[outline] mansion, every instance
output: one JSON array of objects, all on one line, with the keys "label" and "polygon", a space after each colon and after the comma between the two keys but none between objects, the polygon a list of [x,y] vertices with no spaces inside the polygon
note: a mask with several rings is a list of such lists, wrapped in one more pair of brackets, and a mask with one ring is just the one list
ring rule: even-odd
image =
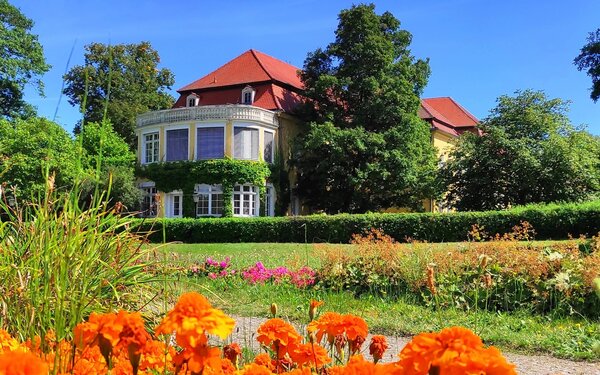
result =
[{"label": "mansion", "polygon": [[[137,116],[138,160],[142,168],[157,163],[184,162],[224,159],[266,163],[271,166],[278,163],[285,171],[290,188],[285,200],[268,179],[263,187],[248,181],[238,181],[230,186],[207,181],[193,181],[193,191],[180,189],[165,192],[150,179],[141,179],[138,184],[144,195],[142,209],[144,216],[184,217],[216,217],[226,215],[246,217],[275,216],[277,199],[287,204],[278,207],[279,214],[295,215],[308,212],[294,192],[295,174],[285,166],[291,155],[290,142],[302,129],[302,122],[293,116],[293,111],[301,104],[303,85],[298,75],[299,68],[255,50],[249,50],[212,72],[178,90],[180,96],[171,109],[145,113]],[[477,132],[478,120],[450,97],[422,99],[418,115],[430,125],[432,142],[442,159],[453,146],[454,139],[465,131]],[[434,202],[425,202],[425,210],[436,211]]]}]

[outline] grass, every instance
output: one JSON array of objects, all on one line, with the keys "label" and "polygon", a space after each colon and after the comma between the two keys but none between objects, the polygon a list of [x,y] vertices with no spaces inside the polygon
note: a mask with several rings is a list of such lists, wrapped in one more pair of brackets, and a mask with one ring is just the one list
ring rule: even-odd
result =
[{"label": "grass", "polygon": [[[373,297],[356,299],[352,294],[311,289],[301,290],[285,285],[250,285],[238,279],[224,279],[210,280],[203,278],[191,279],[180,273],[179,280],[172,285],[173,298],[183,292],[193,290],[203,293],[217,306],[232,315],[250,317],[268,317],[271,303],[277,303],[281,316],[295,322],[306,322],[309,299],[323,300],[327,310],[359,315],[367,321],[372,332],[390,335],[412,335],[420,332],[438,330],[443,327],[458,325],[468,327],[481,336],[486,343],[495,345],[505,350],[527,353],[545,352],[561,358],[588,360],[600,360],[600,355],[592,349],[600,343],[600,326],[598,322],[570,316],[535,315],[528,311],[522,310],[511,313],[499,313],[484,311],[467,311],[452,308],[436,311],[406,299],[392,301]],[[318,255],[322,246],[331,246],[340,251],[355,251],[352,245],[259,244],[258,244],[169,244],[160,249],[167,254],[167,261],[187,268],[196,261],[202,262],[208,256],[221,260],[227,256],[231,257],[234,268],[241,268],[261,261],[268,267],[287,265],[309,265],[316,268],[319,264]],[[434,247],[453,247],[457,244],[427,244]],[[545,246],[548,242],[540,242],[535,245]]]}]

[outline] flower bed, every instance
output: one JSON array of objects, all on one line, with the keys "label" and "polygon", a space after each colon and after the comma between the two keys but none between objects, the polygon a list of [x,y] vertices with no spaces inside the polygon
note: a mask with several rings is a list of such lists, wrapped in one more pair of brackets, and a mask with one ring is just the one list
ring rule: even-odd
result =
[{"label": "flower bed", "polygon": [[[485,348],[479,337],[465,328],[457,327],[445,329],[438,333],[424,333],[417,336],[399,353],[398,361],[385,364],[378,363],[388,347],[384,336],[374,336],[368,347],[374,361],[367,361],[360,353],[368,333],[368,327],[360,317],[329,312],[310,322],[305,335],[298,333],[289,323],[277,318],[270,319],[259,327],[256,338],[262,345],[264,352],[244,362],[240,346],[234,343],[222,347],[209,344],[209,335],[226,339],[234,329],[235,321],[209,303],[202,295],[195,293],[183,294],[173,309],[164,318],[152,335],[146,330],[141,314],[122,311],[116,313],[92,314],[88,320],[75,328],[73,340],[56,342],[50,333],[41,339],[20,343],[4,331],[0,331],[0,373],[13,375],[77,374],[120,374],[184,373],[189,374],[332,374],[516,374],[515,370],[494,347]],[[315,317],[318,304],[313,301],[309,308],[311,317]]]},{"label": "flower bed", "polygon": [[262,284],[270,282],[276,284],[288,283],[299,288],[305,288],[314,285],[316,272],[311,268],[307,266],[303,266],[296,270],[292,270],[284,266],[269,268],[265,267],[262,262],[257,262],[252,266],[239,270],[232,269],[230,257],[226,257],[224,260],[220,261],[208,257],[203,263],[192,265],[188,271],[188,276],[195,277],[200,277],[204,276],[213,279],[231,278],[239,276],[241,279],[250,284]]}]

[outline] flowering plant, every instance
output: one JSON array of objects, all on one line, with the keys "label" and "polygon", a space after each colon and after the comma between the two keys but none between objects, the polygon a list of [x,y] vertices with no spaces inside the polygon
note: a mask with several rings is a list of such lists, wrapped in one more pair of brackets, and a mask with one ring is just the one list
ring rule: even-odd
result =
[{"label": "flowering plant", "polygon": [[[290,324],[278,318],[267,320],[258,329],[256,337],[265,351],[250,361],[241,362],[241,348],[234,343],[221,347],[211,344],[210,334],[225,339],[233,332],[235,321],[220,310],[215,308],[200,294],[192,292],[182,295],[175,306],[155,329],[156,338],[146,331],[140,314],[121,311],[117,313],[92,314],[87,322],[79,324],[75,329],[75,342],[53,341],[50,334],[46,335],[47,343],[41,343],[39,339],[20,343],[4,331],[0,330],[0,374],[23,375],[70,374],[156,374],[231,374],[235,375],[274,374],[415,374],[516,374],[514,366],[506,361],[497,349],[484,347],[481,339],[469,330],[459,327],[447,328],[438,333],[425,333],[417,336],[400,352],[397,362],[379,363],[388,347],[385,336],[373,336],[368,349],[374,360],[370,362],[359,353],[368,336],[368,325],[359,317],[349,314],[326,313],[308,325],[306,337],[301,334]],[[311,301],[312,317],[321,302]]]}]

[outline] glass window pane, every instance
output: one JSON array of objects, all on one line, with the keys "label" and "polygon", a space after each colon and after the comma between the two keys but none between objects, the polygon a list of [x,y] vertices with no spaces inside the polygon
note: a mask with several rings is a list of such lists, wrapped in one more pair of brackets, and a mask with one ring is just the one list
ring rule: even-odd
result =
[{"label": "glass window pane", "polygon": [[272,163],[273,161],[273,155],[274,137],[273,133],[264,131],[264,144],[263,157],[265,162]]},{"label": "glass window pane", "polygon": [[238,128],[234,128],[234,158],[239,159],[254,160],[258,160],[258,129],[241,128],[237,127]]},{"label": "glass window pane", "polygon": [[210,127],[208,128],[198,128],[197,141],[197,159],[201,160],[217,158],[223,158],[224,154],[224,127]]},{"label": "glass window pane", "polygon": [[176,130],[169,130],[166,132],[167,142],[167,151],[166,160],[169,161],[188,160],[188,129],[178,129]]}]

